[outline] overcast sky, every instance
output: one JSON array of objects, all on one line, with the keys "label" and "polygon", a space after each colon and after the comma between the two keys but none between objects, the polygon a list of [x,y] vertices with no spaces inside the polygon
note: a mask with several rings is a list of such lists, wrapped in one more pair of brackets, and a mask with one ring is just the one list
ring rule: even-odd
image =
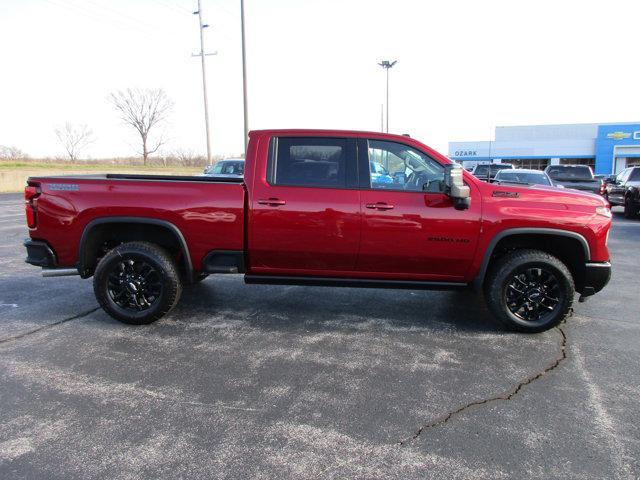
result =
[{"label": "overcast sky", "polygon": [[[506,0],[246,0],[250,128],[327,128],[380,130],[380,106],[384,99],[384,71],[376,63],[383,59],[398,59],[398,64],[391,70],[390,131],[409,134],[446,153],[448,140],[488,140],[495,125],[629,121],[640,121],[640,65],[637,60],[640,1]],[[95,132],[96,142],[86,150],[91,157],[124,156],[135,153],[135,136],[123,125],[105,98],[114,89],[130,87],[163,88],[175,102],[165,152],[181,149],[205,152],[201,73],[198,59],[190,56],[199,50],[195,0],[0,0],[0,144],[18,147],[33,156],[63,154],[52,130],[66,121],[88,124]],[[228,154],[242,152],[242,97],[240,45],[239,0],[202,0],[207,23],[206,38],[208,49],[219,54],[207,58],[213,153]]]}]

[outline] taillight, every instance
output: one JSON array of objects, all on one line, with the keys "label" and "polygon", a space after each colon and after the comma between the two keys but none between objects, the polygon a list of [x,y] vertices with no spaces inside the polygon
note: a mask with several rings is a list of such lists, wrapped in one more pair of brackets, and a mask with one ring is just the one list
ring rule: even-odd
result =
[{"label": "taillight", "polygon": [[602,196],[605,193],[606,189],[606,184],[604,180],[601,180],[601,184],[600,187],[599,192]]},{"label": "taillight", "polygon": [[25,197],[25,211],[27,220],[27,224],[29,228],[36,228],[36,207],[34,204],[33,200],[38,197],[41,192],[40,187],[36,185],[29,185],[25,187],[24,195]]}]

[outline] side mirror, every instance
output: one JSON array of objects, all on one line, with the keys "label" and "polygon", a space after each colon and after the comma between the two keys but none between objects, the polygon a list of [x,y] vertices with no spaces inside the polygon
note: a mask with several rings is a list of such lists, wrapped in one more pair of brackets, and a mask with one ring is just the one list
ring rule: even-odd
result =
[{"label": "side mirror", "polygon": [[444,180],[444,193],[448,195],[454,202],[454,207],[458,210],[463,210],[469,208],[470,204],[470,188],[464,184],[463,173],[463,168],[457,163],[445,165]]}]

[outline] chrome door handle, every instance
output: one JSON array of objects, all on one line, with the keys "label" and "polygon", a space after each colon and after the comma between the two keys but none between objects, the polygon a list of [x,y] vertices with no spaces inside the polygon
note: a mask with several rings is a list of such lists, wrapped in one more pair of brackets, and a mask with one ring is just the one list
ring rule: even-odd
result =
[{"label": "chrome door handle", "polygon": [[262,199],[258,200],[258,204],[262,205],[275,206],[281,206],[286,204],[286,200],[281,200],[277,198],[270,198],[268,199]]},{"label": "chrome door handle", "polygon": [[394,208],[394,205],[388,204],[384,202],[378,202],[376,203],[372,203],[366,204],[366,208],[370,209],[385,210],[389,210]]}]

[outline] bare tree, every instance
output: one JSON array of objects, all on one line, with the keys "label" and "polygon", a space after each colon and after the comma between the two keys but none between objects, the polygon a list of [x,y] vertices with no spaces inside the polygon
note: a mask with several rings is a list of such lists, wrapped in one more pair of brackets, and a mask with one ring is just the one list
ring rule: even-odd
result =
[{"label": "bare tree", "polygon": [[154,153],[165,143],[161,135],[152,143],[149,136],[152,127],[166,120],[174,104],[162,89],[128,89],[117,91],[109,95],[108,100],[119,112],[124,123],[135,128],[141,138],[143,162],[146,166],[149,155]]},{"label": "bare tree", "polygon": [[18,148],[13,146],[8,146],[0,145],[0,160],[17,160],[27,158],[29,156]]},{"label": "bare tree", "polygon": [[64,147],[69,158],[72,162],[78,159],[81,152],[87,146],[94,141],[93,132],[86,124],[79,125],[75,125],[67,121],[64,126],[58,127],[54,129],[55,134]]}]

